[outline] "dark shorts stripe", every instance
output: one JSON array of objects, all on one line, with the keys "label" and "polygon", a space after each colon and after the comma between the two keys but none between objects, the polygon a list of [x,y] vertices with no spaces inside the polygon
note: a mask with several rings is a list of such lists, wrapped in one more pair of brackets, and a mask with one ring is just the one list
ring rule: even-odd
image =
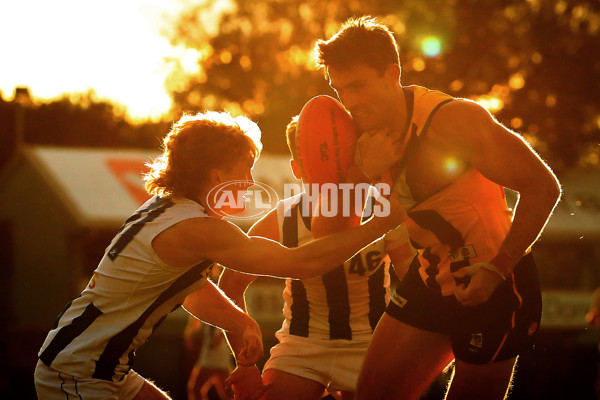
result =
[{"label": "dark shorts stripe", "polygon": [[499,285],[487,301],[477,306],[464,306],[459,303],[454,295],[442,296],[425,286],[418,272],[419,264],[415,259],[404,278],[399,284],[393,299],[385,312],[392,317],[404,323],[421,330],[448,335],[452,342],[452,349],[457,359],[473,364],[480,364],[509,359],[531,348],[540,323],[542,306],[540,289],[536,266],[532,256],[528,254],[521,259],[514,269],[513,274]]}]

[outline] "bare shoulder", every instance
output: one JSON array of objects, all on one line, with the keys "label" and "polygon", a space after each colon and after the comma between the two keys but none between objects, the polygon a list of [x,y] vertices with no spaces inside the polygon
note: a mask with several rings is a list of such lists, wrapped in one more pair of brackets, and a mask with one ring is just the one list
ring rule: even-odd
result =
[{"label": "bare shoulder", "polygon": [[497,121],[489,111],[479,104],[470,100],[461,99],[451,102],[440,108],[438,113],[433,119],[430,130],[427,134],[428,140],[436,146],[442,147],[448,152],[456,154],[475,168],[491,181],[520,192],[528,189],[533,181],[546,182],[550,185],[554,185],[554,178],[549,168],[523,138]]},{"label": "bare shoulder", "polygon": [[500,125],[490,112],[478,103],[467,99],[457,99],[446,104],[438,110],[431,123],[430,130],[427,134],[431,140],[437,140],[446,141],[456,139],[464,139],[468,136],[475,136],[471,139],[476,139],[495,127]]},{"label": "bare shoulder", "polygon": [[432,120],[430,128],[426,135],[428,142],[446,149],[450,152],[458,155],[464,160],[471,162],[475,161],[482,156],[488,156],[487,150],[492,150],[495,146],[508,140],[512,141],[519,136],[500,124],[488,110],[476,102],[466,99],[457,99],[440,108]]},{"label": "bare shoulder", "polygon": [[470,120],[474,118],[479,121],[494,121],[493,117],[487,109],[480,104],[472,100],[463,98],[457,98],[440,107],[436,114],[441,118],[450,122],[460,123],[461,121],[465,123],[465,119]]},{"label": "bare shoulder", "polygon": [[192,218],[181,221],[165,231],[164,233],[169,232],[170,235],[182,237],[196,237],[213,236],[216,234],[232,230],[240,230],[234,224],[217,218],[208,217],[202,217],[198,218]]},{"label": "bare shoulder", "polygon": [[225,242],[230,242],[235,239],[242,240],[248,237],[236,226],[228,222],[215,218],[192,218],[181,221],[165,230],[155,237],[152,243],[153,248],[157,254],[165,263],[177,267],[186,267],[203,259],[210,258],[209,255],[215,248],[219,248]]},{"label": "bare shoulder", "polygon": [[187,242],[192,242],[195,247],[200,242],[207,243],[207,246],[214,246],[216,242],[226,241],[237,239],[249,238],[238,226],[230,222],[216,218],[192,218],[174,226],[175,227],[179,226],[179,234],[183,239],[188,238]]}]

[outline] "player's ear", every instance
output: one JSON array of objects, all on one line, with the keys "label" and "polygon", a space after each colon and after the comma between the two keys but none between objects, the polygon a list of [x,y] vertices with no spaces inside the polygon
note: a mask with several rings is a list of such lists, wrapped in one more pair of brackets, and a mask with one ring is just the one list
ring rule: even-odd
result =
[{"label": "player's ear", "polygon": [[302,178],[300,168],[294,159],[290,159],[290,166],[294,176],[296,179],[301,180]]},{"label": "player's ear", "polygon": [[398,83],[400,80],[400,68],[398,64],[389,64],[386,69],[384,74],[387,79],[394,83]]},{"label": "player's ear", "polygon": [[221,184],[221,175],[222,171],[218,169],[214,168],[210,170],[209,177],[209,181],[210,185],[214,187],[214,186],[219,184],[220,182]]}]

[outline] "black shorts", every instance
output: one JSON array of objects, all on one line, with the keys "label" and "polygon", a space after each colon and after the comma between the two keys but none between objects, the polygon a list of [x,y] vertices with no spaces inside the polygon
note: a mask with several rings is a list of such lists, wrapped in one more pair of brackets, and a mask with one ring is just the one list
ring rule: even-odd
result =
[{"label": "black shorts", "polygon": [[419,329],[449,335],[451,339],[454,356],[461,361],[474,364],[482,364],[509,359],[533,347],[533,340],[539,328],[542,304],[536,265],[531,253],[521,259],[514,269],[513,275],[500,284],[493,294],[485,303],[475,306],[464,306],[459,303],[454,295],[445,296],[433,291],[426,286],[418,272],[419,264],[416,256],[405,277],[399,284],[386,310],[387,314],[402,322]]}]

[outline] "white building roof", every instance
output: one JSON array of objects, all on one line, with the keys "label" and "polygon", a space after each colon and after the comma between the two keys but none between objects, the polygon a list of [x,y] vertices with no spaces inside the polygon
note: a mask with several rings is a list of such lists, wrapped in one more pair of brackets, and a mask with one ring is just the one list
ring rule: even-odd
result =
[{"label": "white building roof", "polygon": [[[23,149],[25,156],[44,177],[68,206],[81,225],[89,226],[121,225],[149,196],[144,189],[142,173],[148,169],[144,165],[160,154],[156,151],[131,149],[105,149],[35,146],[29,146]],[[289,167],[289,158],[281,155],[263,154],[254,169],[253,175],[256,181],[272,186],[281,196],[283,184],[287,182],[295,182]]]},{"label": "white building roof", "polygon": [[144,190],[141,174],[145,169],[144,164],[159,153],[142,150],[129,150],[31,146],[23,149],[26,156],[66,204],[77,219],[83,225],[119,225],[150,196]]}]

